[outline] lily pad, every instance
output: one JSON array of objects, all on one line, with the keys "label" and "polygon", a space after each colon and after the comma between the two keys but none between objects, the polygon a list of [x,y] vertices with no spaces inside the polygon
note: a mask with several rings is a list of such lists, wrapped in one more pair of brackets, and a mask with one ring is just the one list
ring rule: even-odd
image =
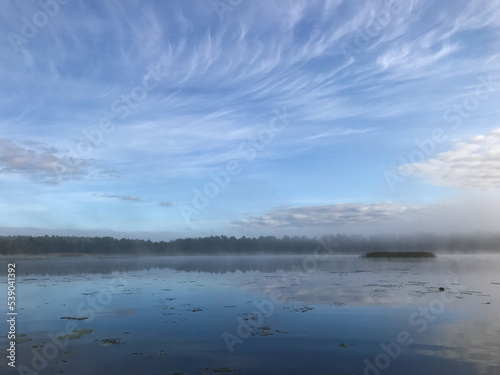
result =
[{"label": "lily pad", "polygon": [[25,343],[33,340],[31,339],[33,338],[26,337],[25,333],[20,335],[17,335],[15,340],[16,344],[20,344]]},{"label": "lily pad", "polygon": [[[33,338],[26,337],[26,334],[16,334],[15,338],[14,340],[16,344],[20,344],[25,343],[33,340],[31,339]],[[3,338],[8,338],[8,335],[4,335],[6,336],[0,336]]]},{"label": "lily pad", "polygon": [[121,344],[121,340],[118,338],[109,338],[101,340],[100,345],[105,347],[109,346],[113,344]]},{"label": "lily pad", "polygon": [[57,337],[60,339],[70,339],[68,340],[75,339],[79,339],[83,336],[87,335],[94,331],[94,329],[77,329],[79,330],[75,330],[70,334],[69,334],[62,336]]}]

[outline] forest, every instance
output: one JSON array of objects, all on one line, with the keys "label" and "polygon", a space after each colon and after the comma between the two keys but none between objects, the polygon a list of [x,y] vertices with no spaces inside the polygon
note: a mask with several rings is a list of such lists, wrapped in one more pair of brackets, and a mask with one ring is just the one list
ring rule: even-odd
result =
[{"label": "forest", "polygon": [[376,251],[422,251],[456,253],[477,252],[500,252],[500,234],[486,233],[474,233],[472,234],[427,234],[394,236],[390,235],[376,235],[368,236],[343,234],[327,235],[316,238],[293,236],[278,238],[274,236],[262,236],[257,238],[217,236],[178,239],[169,241],[156,241],[136,239],[105,237],[51,236],[0,236],[0,255],[27,254],[79,254],[182,255],[252,254],[307,254],[316,252],[320,253],[359,254]]}]

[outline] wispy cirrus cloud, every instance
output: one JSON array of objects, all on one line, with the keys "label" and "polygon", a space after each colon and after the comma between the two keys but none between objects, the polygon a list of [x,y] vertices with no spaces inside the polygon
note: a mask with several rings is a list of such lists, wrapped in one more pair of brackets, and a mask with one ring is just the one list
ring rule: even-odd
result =
[{"label": "wispy cirrus cloud", "polygon": [[357,129],[349,128],[345,128],[343,129],[335,129],[306,137],[306,138],[302,139],[302,141],[308,141],[322,138],[339,137],[345,136],[349,135],[362,134],[368,133],[376,130],[376,128]]},{"label": "wispy cirrus cloud", "polygon": [[[1,64],[0,69],[0,164],[2,181],[7,181],[3,193],[12,213],[26,201],[12,192],[58,190],[36,202],[44,219],[56,206],[73,213],[75,208],[62,208],[75,192],[132,192],[140,198],[140,205],[120,205],[121,212],[106,212],[119,223],[133,211],[142,218],[149,217],[152,226],[164,221],[180,227],[183,218],[155,202],[189,202],[196,187],[203,188],[214,170],[222,171],[231,160],[241,162],[244,170],[203,214],[231,213],[225,224],[247,211],[249,201],[263,214],[244,219],[256,225],[261,220],[285,224],[292,214],[328,223],[349,222],[349,216],[369,223],[369,215],[397,213],[395,208],[330,207],[324,197],[356,202],[356,192],[362,202],[382,202],[397,199],[375,188],[384,166],[417,138],[427,137],[442,119],[442,112],[476,88],[478,75],[499,72],[497,58],[500,47],[500,7],[496,1],[401,1],[401,10],[391,13],[390,22],[372,37],[367,34],[391,1],[304,0],[243,2],[221,21],[211,1],[125,2],[115,0],[90,2],[69,1],[26,45],[26,53],[17,54],[8,41],[0,45]],[[273,115],[273,109],[288,107],[290,124],[265,147],[259,149],[252,163],[244,163],[239,146],[252,141]],[[1,34],[22,33],[23,20],[42,10],[39,2],[18,1],[3,4],[0,20]],[[480,135],[492,127],[496,109],[493,96],[470,116]],[[157,87],[142,100],[136,100],[144,79],[160,64],[164,73]],[[312,209],[273,210],[271,205],[283,205],[291,201],[312,201],[329,208],[316,208],[317,220],[312,217]],[[96,216],[103,211],[103,196],[86,204],[87,218],[75,218],[97,226]],[[92,138],[102,118],[113,118],[114,131]],[[363,42],[347,59],[341,45],[357,38]],[[91,151],[86,158],[74,153],[83,142]],[[413,204],[430,199],[417,193]],[[422,175],[438,175],[422,165]],[[458,166],[440,154],[441,163]],[[484,178],[473,183],[487,189]],[[30,215],[18,215],[20,222],[26,223]],[[133,196],[115,194],[115,200]],[[102,186],[112,177],[113,186]],[[254,187],[254,175],[262,179]],[[210,216],[217,224],[224,220]],[[301,184],[305,174],[309,183]]]}]

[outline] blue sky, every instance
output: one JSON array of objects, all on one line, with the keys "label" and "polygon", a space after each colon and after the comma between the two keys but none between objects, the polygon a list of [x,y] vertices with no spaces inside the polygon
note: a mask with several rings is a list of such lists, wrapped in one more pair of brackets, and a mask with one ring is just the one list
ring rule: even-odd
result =
[{"label": "blue sky", "polygon": [[246,0],[168,1],[113,1],[43,0],[3,2],[0,18],[0,56],[0,233],[109,235],[158,239],[219,234],[242,236],[298,234],[311,236],[335,232],[357,233],[497,230],[499,221],[500,151],[500,4],[496,1],[250,1]]}]

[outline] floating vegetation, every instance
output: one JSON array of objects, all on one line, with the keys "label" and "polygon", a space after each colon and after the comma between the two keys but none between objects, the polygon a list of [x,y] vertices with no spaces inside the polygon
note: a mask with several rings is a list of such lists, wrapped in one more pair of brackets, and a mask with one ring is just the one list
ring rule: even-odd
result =
[{"label": "floating vegetation", "polygon": [[346,348],[349,346],[353,346],[355,344],[351,344],[347,345],[343,342],[339,343],[341,344],[338,344],[339,347]]},{"label": "floating vegetation", "polygon": [[371,287],[376,287],[389,288],[400,287],[403,285],[399,284],[385,284],[369,283],[371,284],[366,284],[362,286]]},{"label": "floating vegetation", "polygon": [[378,252],[369,252],[361,256],[368,258],[432,258],[437,256],[434,253],[430,252],[399,252],[383,251]]},{"label": "floating vegetation", "polygon": [[425,290],[416,290],[409,292],[409,295],[419,296],[423,296],[429,294],[442,292],[440,288],[434,287],[425,287]]},{"label": "floating vegetation", "polygon": [[187,311],[198,312],[203,311],[206,309],[204,308],[194,307],[196,308],[190,309]]},{"label": "floating vegetation", "polygon": [[176,308],[166,305],[159,305],[158,308],[165,310],[172,310]]},{"label": "floating vegetation", "polygon": [[[24,343],[33,340],[28,337],[26,337],[26,334],[22,333],[18,334],[20,335],[16,335],[16,338],[13,340],[17,343],[15,344],[22,344]],[[7,335],[3,336],[0,337],[0,338],[4,339],[8,339],[10,337]]]},{"label": "floating vegetation", "polygon": [[60,339],[68,339],[70,340],[75,339],[79,339],[83,336],[87,335],[94,331],[94,329],[76,329],[78,330],[74,330],[71,334],[63,335],[65,336],[61,336],[57,337]]},{"label": "floating vegetation", "polygon": [[214,372],[219,373],[224,372],[226,373],[231,372],[238,371],[240,370],[233,370],[228,367],[224,367],[222,368],[214,369]]},{"label": "floating vegetation", "polygon": [[166,352],[163,350],[159,351],[161,352],[157,352],[147,355],[146,356],[146,357],[151,358],[153,357],[160,358],[166,355]]},{"label": "floating vegetation", "polygon": [[458,292],[461,294],[468,295],[474,295],[479,296],[477,295],[485,296],[481,294],[483,293],[482,292],[466,290]]},{"label": "floating vegetation", "polygon": [[249,321],[248,325],[249,327],[250,335],[255,336],[270,336],[275,334],[273,333],[278,333],[282,334],[284,333],[288,333],[288,331],[278,330],[274,330],[269,326],[265,326],[255,327],[259,324],[262,324],[263,317],[257,313],[244,313],[240,315],[240,318],[246,321]]},{"label": "floating vegetation", "polygon": [[121,339],[117,338],[108,338],[100,341],[100,345],[105,347],[113,345],[117,345],[121,344]]},{"label": "floating vegetation", "polygon": [[74,320],[78,320],[79,321],[88,319],[88,317],[61,317],[60,319]]},{"label": "floating vegetation", "polygon": [[[196,371],[196,375],[209,375],[217,373],[223,373],[238,372],[242,370],[238,370],[232,369],[229,367],[220,367],[222,368],[218,368],[211,370],[208,368],[203,369],[205,370]],[[191,375],[191,373],[179,372],[174,372],[173,375]]]},{"label": "floating vegetation", "polygon": [[429,283],[427,282],[415,281],[409,281],[404,285],[415,286],[424,286]]},{"label": "floating vegetation", "polygon": [[273,331],[270,326],[261,326],[263,327],[258,327],[254,328],[252,332],[250,334],[253,336],[269,336],[274,335],[274,333],[288,333],[288,331],[277,330],[276,329],[273,334]]},{"label": "floating vegetation", "polygon": [[[25,343],[33,340],[31,339],[33,338],[26,337],[26,334],[19,334],[17,335],[16,335],[14,340],[16,344],[20,344]],[[3,336],[4,338],[8,338],[8,336]]]},{"label": "floating vegetation", "polygon": [[248,321],[250,320],[255,321],[259,319],[259,315],[256,313],[243,313],[241,316],[244,318],[242,319]]},{"label": "floating vegetation", "polygon": [[314,310],[314,308],[310,306],[304,305],[300,305],[302,306],[286,306],[282,308],[290,310],[290,312],[298,312],[305,313],[305,312]]}]

